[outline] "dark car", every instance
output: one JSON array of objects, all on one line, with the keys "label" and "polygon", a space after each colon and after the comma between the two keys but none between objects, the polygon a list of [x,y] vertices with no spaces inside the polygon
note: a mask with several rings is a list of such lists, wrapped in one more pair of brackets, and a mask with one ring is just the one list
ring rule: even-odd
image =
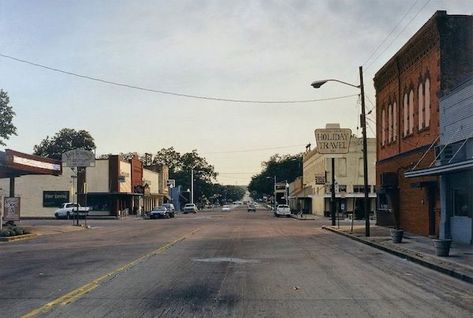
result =
[{"label": "dark car", "polygon": [[253,204],[249,204],[248,207],[248,212],[256,212],[256,206]]},{"label": "dark car", "polygon": [[168,211],[165,207],[155,207],[157,208],[153,208],[153,209],[149,214],[150,219],[165,218],[169,218],[170,216],[169,212]]}]

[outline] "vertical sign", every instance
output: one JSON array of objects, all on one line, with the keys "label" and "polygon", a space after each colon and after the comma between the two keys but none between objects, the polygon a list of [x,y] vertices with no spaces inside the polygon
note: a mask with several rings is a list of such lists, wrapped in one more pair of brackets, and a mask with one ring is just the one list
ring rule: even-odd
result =
[{"label": "vertical sign", "polygon": [[5,197],[4,200],[4,211],[3,220],[6,221],[19,221],[20,219],[20,198],[18,197]]}]

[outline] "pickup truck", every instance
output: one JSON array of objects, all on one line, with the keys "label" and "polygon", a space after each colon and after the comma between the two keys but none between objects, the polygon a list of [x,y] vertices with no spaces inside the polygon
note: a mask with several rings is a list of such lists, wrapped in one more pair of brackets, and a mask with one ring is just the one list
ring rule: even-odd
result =
[{"label": "pickup truck", "polygon": [[289,217],[291,213],[290,214],[290,209],[288,205],[281,204],[279,205],[278,205],[274,214],[277,217],[281,216],[285,216]]},{"label": "pickup truck", "polygon": [[89,207],[81,207],[79,204],[75,203],[64,203],[61,208],[57,209],[54,213],[54,216],[58,219],[64,218],[69,219],[75,217],[78,209],[78,213],[79,217],[83,217],[87,215],[90,209]]}]

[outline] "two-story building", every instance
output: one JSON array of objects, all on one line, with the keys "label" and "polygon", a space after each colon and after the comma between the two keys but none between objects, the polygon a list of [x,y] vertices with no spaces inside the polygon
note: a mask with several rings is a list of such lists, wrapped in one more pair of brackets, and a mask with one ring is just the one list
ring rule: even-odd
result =
[{"label": "two-story building", "polygon": [[430,167],[435,164],[436,158],[435,150],[440,138],[439,134],[440,114],[439,99],[452,90],[472,74],[473,70],[473,16],[461,15],[449,15],[444,11],[437,11],[391,59],[375,74],[374,83],[376,91],[377,143],[377,163],[376,170],[378,190],[378,208],[392,214],[396,225],[410,232],[423,235],[437,235],[441,207],[439,193],[440,184],[437,176],[427,174],[406,178],[405,174],[411,171]]},{"label": "two-story building", "polygon": [[[352,138],[348,153],[340,155],[335,159],[335,193],[337,210],[344,215],[355,213],[357,218],[362,218],[364,215],[363,198],[364,200],[364,178],[363,163],[362,138]],[[334,155],[320,154],[316,148],[310,151],[306,151],[303,156],[303,178],[302,180],[303,188],[300,192],[300,198],[306,201],[310,198],[312,214],[323,215],[328,216],[330,212],[331,188],[330,183],[332,179],[331,158]],[[368,170],[369,193],[371,212],[374,212],[375,206],[376,194],[374,190],[375,180],[375,154],[376,142],[374,138],[368,138]]]}]

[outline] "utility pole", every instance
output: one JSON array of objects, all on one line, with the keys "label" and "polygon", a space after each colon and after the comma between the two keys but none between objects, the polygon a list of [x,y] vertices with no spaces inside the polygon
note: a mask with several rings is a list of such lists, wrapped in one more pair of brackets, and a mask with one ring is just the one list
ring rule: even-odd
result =
[{"label": "utility pole", "polygon": [[363,146],[363,158],[364,180],[364,195],[365,229],[365,236],[368,237],[370,236],[370,215],[369,198],[368,175],[367,140],[366,125],[365,102],[364,86],[363,79],[363,71],[362,66],[359,66],[360,81],[361,99],[361,112],[360,120],[362,128]]},{"label": "utility pole", "polygon": [[331,167],[332,173],[331,191],[331,209],[330,207],[331,213],[331,222],[332,226],[335,226],[336,224],[335,211],[336,207],[335,194],[335,158],[331,158]]},{"label": "utility pole", "polygon": [[194,170],[195,169],[191,168],[191,203],[194,203],[194,188],[193,190],[194,186]]}]

